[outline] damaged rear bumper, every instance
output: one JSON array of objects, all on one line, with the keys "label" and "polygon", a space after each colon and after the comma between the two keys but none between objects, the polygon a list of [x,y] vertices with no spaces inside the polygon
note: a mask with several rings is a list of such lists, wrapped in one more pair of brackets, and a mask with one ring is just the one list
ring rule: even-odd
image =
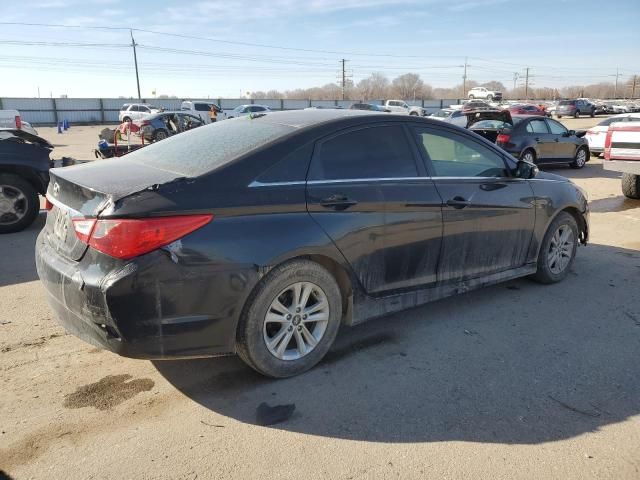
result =
[{"label": "damaged rear bumper", "polygon": [[89,343],[126,357],[153,359],[199,357],[235,353],[235,329],[246,294],[257,281],[257,272],[250,268],[241,269],[213,268],[209,264],[207,270],[173,259],[168,252],[159,250],[127,262],[122,262],[89,249],[81,261],[75,262],[65,259],[44,242],[44,236],[41,232],[36,245],[36,263],[38,274],[46,291],[48,301],[58,320],[68,332]]}]

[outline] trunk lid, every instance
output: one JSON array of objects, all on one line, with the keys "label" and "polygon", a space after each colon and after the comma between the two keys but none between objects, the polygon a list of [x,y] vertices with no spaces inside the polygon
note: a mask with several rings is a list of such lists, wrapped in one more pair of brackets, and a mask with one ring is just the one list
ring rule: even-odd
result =
[{"label": "trunk lid", "polygon": [[108,206],[114,204],[117,200],[155,185],[166,183],[181,178],[179,174],[136,163],[123,158],[104,161],[99,161],[76,166],[50,169],[50,181],[46,196],[53,206],[48,213],[44,231],[45,241],[61,255],[75,261],[80,260],[88,247],[76,237],[73,219],[97,217]]},{"label": "trunk lid", "polygon": [[472,126],[476,123],[482,120],[498,120],[513,125],[513,120],[509,111],[508,110],[494,109],[476,109],[465,112],[467,119],[467,124],[466,128],[470,128]]}]

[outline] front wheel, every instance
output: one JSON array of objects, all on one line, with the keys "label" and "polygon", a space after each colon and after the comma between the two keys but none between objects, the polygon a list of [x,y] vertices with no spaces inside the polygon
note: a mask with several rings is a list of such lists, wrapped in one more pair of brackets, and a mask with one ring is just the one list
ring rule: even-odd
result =
[{"label": "front wheel", "polygon": [[16,232],[23,230],[33,223],[39,212],[39,200],[37,192],[29,182],[19,176],[11,174],[0,174],[0,234]]},{"label": "front wheel", "polygon": [[593,118],[595,117],[595,110],[592,110],[590,115],[592,119]]},{"label": "front wheel", "polygon": [[342,303],[340,290],[333,276],[322,265],[306,260],[295,260],[277,267],[269,272],[251,295],[241,316],[236,337],[238,354],[244,362],[263,375],[278,378],[290,377],[305,372],[314,366],[324,357],[337,335],[342,315]]},{"label": "front wheel", "polygon": [[625,197],[633,199],[640,199],[640,175],[636,175],[628,173],[622,173],[622,191]]},{"label": "front wheel", "polygon": [[560,119],[562,118],[562,115],[557,115],[557,118]]},{"label": "front wheel", "polygon": [[415,112],[410,112],[410,116],[418,116],[418,113],[414,111]]},{"label": "front wheel", "polygon": [[475,96],[471,94],[467,97],[472,100],[476,97]]},{"label": "front wheel", "polygon": [[586,147],[580,147],[577,151],[573,162],[570,164],[571,168],[580,169],[584,167],[586,163],[588,156],[588,152]]},{"label": "front wheel", "polygon": [[580,114],[580,112],[581,111],[577,110],[576,111],[574,114],[574,118],[577,118],[575,119],[579,118]]},{"label": "front wheel", "polygon": [[129,117],[124,117],[122,123],[131,123],[132,121],[133,120]]},{"label": "front wheel", "polygon": [[575,258],[578,242],[579,235],[578,228],[575,218],[570,214],[566,212],[560,212],[549,227],[543,239],[537,261],[537,272],[533,275],[533,279],[541,283],[547,284],[559,282],[566,277]]},{"label": "front wheel", "polygon": [[487,101],[491,101],[493,100],[493,96],[492,95],[488,95],[487,97]]}]

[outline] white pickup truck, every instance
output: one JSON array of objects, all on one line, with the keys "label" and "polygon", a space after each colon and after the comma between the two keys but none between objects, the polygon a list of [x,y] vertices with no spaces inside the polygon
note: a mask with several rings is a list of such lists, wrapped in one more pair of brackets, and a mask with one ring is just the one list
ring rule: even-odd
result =
[{"label": "white pickup truck", "polygon": [[393,113],[401,113],[416,116],[427,116],[427,110],[419,106],[410,106],[405,102],[401,100],[387,100],[384,105],[385,108],[389,110]]},{"label": "white pickup truck", "polygon": [[605,141],[604,150],[604,169],[620,172],[622,173],[622,190],[624,195],[629,198],[636,199],[640,199],[640,121],[635,122],[612,123],[609,127]]}]

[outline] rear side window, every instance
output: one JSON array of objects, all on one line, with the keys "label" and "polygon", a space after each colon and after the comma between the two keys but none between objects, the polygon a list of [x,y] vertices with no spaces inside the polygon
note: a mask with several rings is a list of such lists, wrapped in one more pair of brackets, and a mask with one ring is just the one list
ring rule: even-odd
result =
[{"label": "rear side window", "polygon": [[544,120],[531,120],[527,126],[526,129],[528,133],[537,134],[545,134],[550,133]]},{"label": "rear side window", "polygon": [[194,106],[196,111],[208,111],[210,110],[210,106],[208,104],[202,103],[195,103]]},{"label": "rear side window", "polygon": [[323,180],[412,177],[417,176],[417,168],[413,154],[403,130],[402,126],[378,126],[348,132],[329,139],[320,144],[319,151],[314,157],[309,177],[310,180]]},{"label": "rear side window", "polygon": [[127,158],[142,164],[178,173],[187,177],[198,176],[216,169],[230,162],[238,157],[293,131],[293,127],[266,123],[254,119],[240,118],[222,122],[218,122],[177,135],[127,154]]}]

